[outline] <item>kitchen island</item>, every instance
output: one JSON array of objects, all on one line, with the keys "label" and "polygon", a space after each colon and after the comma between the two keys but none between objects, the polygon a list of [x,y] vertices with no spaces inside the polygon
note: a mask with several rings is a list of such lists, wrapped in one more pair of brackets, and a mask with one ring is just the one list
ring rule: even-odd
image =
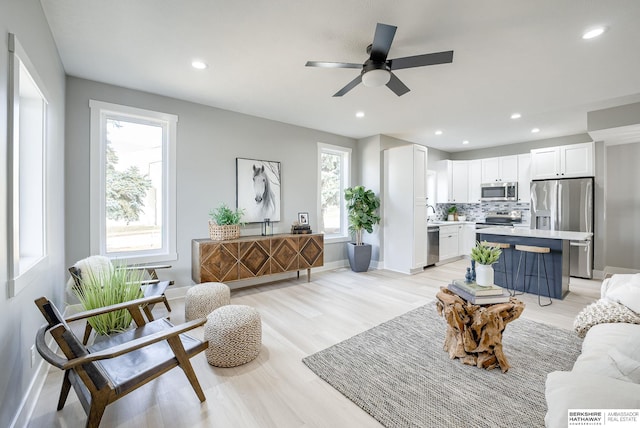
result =
[{"label": "kitchen island", "polygon": [[[523,253],[519,276],[516,282],[516,274],[521,253],[515,250],[515,245],[524,245],[550,248],[550,253],[544,255],[549,281],[550,296],[548,296],[544,275],[544,269],[541,260],[540,265],[540,295],[560,299],[564,298],[569,290],[569,261],[570,241],[583,241],[591,239],[592,234],[583,232],[559,231],[518,228],[495,227],[477,230],[477,240],[482,241],[505,243],[511,244],[511,248],[503,250],[504,254],[500,261],[505,260],[507,275],[497,272],[494,276],[494,281],[498,286],[507,287],[506,279],[508,278],[509,287],[521,291],[525,291],[525,284],[524,267],[526,258],[527,291],[537,295],[537,281],[535,277],[537,273],[536,254],[530,253]],[[504,269],[498,266],[499,271]]]}]

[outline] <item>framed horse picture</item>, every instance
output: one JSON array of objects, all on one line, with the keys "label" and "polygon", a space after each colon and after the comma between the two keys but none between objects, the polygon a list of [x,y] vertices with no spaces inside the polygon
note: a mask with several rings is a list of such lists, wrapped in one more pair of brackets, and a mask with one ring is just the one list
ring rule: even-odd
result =
[{"label": "framed horse picture", "polygon": [[281,163],[276,161],[269,161],[240,158],[236,158],[236,193],[237,209],[244,209],[243,222],[251,223],[262,222],[266,219],[272,221],[280,221],[281,193]]}]

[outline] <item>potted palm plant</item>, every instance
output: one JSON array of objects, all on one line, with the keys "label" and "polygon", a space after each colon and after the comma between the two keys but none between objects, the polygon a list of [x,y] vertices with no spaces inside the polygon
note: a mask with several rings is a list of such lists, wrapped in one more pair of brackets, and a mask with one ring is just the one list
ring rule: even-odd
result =
[{"label": "potted palm plant", "polygon": [[364,230],[372,234],[374,225],[379,224],[381,217],[376,213],[380,205],[380,198],[375,195],[373,191],[362,186],[356,186],[354,187],[345,189],[345,199],[347,206],[349,225],[349,230],[353,233],[355,240],[347,245],[348,251],[348,257],[351,268],[354,272],[362,272],[367,271],[370,264],[372,248],[370,244],[365,244],[362,239]]},{"label": "potted palm plant", "polygon": [[489,245],[486,241],[482,242],[477,241],[476,246],[472,248],[470,256],[476,263],[476,283],[481,286],[489,286],[494,284],[494,273],[492,265],[497,262],[502,252],[500,248]]}]

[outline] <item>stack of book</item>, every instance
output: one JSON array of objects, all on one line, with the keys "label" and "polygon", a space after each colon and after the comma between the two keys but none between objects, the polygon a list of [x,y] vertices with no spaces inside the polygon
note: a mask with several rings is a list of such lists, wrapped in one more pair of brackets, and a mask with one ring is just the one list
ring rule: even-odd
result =
[{"label": "stack of book", "polygon": [[312,232],[311,228],[309,224],[299,224],[295,225],[291,225],[291,234],[311,234]]},{"label": "stack of book", "polygon": [[470,303],[478,305],[505,303],[509,301],[510,297],[510,293],[497,285],[485,286],[480,286],[474,282],[468,283],[463,280],[454,280],[451,284],[448,285],[448,289]]}]

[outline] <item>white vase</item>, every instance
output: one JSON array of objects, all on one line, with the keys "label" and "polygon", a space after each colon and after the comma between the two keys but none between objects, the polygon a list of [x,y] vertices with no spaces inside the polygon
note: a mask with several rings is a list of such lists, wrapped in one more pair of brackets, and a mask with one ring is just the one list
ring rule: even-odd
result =
[{"label": "white vase", "polygon": [[494,271],[491,265],[484,265],[476,263],[476,283],[481,286],[489,286],[494,284]]}]

